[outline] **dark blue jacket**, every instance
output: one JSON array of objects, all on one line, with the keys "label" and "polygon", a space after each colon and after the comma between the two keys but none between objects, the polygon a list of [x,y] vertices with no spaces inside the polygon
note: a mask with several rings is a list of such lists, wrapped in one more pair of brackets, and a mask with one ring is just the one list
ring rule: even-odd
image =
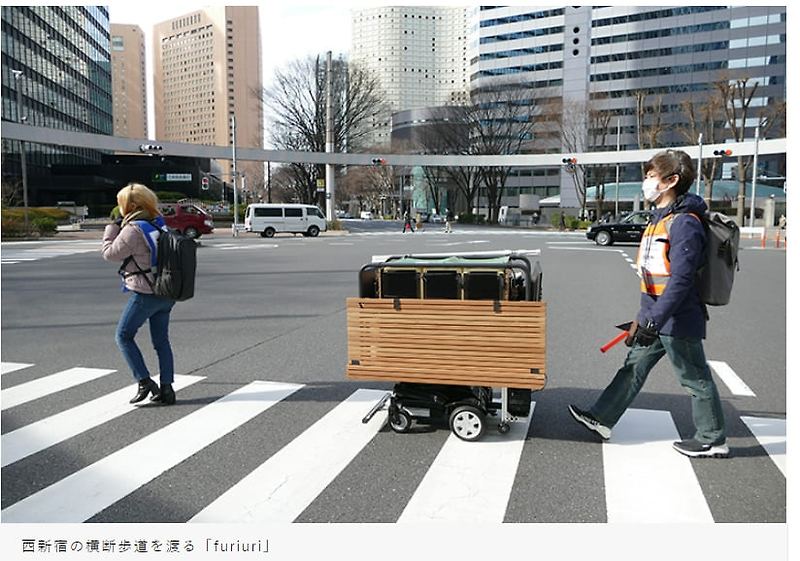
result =
[{"label": "dark blue jacket", "polygon": [[687,213],[694,213],[702,217],[708,208],[702,198],[692,193],[688,193],[678,198],[671,206],[653,210],[651,219],[654,223],[670,213],[676,214],[670,229],[670,244],[668,255],[671,271],[671,275],[662,296],[652,296],[642,292],[640,309],[636,319],[642,326],[652,319],[658,331],[663,334],[677,337],[696,338],[705,338],[706,330],[706,313],[696,283],[696,272],[702,264],[706,242],[706,233],[701,222]]}]

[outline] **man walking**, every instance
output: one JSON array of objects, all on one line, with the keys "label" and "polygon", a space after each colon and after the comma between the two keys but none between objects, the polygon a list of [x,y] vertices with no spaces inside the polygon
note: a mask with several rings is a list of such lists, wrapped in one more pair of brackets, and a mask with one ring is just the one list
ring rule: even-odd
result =
[{"label": "man walking", "polygon": [[411,220],[410,214],[408,210],[406,210],[403,215],[404,223],[403,229],[403,233],[405,233],[408,228],[413,234],[414,230]]},{"label": "man walking", "polygon": [[450,209],[446,209],[445,212],[445,227],[444,232],[447,233],[451,233],[452,229],[451,225],[454,218],[453,213]]},{"label": "man walking", "polygon": [[631,348],[622,367],[591,408],[585,412],[574,405],[569,406],[570,414],[581,424],[604,439],[610,438],[613,427],[640,391],[650,371],[666,353],[681,385],[691,397],[692,414],[696,430],[692,438],[673,443],[674,450],[691,457],[726,457],[729,451],[726,441],[724,417],[718,392],[705,358],[702,340],[705,336],[707,315],[696,284],[696,274],[704,259],[706,233],[701,219],[707,207],[701,197],[687,192],[696,178],[692,159],[683,151],[667,150],[657,154],[645,164],[644,197],[656,206],[640,243],[637,266],[641,276],[641,302],[639,311],[626,342]]}]

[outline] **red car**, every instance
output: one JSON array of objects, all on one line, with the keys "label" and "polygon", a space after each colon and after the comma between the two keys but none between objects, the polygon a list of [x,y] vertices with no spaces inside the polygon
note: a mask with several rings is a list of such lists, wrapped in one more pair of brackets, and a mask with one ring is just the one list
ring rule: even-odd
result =
[{"label": "red car", "polygon": [[193,238],[198,238],[204,234],[209,234],[213,232],[213,216],[196,204],[190,203],[179,202],[177,203],[168,203],[160,204],[159,208],[164,217],[166,223],[168,227],[178,230],[188,237]]}]

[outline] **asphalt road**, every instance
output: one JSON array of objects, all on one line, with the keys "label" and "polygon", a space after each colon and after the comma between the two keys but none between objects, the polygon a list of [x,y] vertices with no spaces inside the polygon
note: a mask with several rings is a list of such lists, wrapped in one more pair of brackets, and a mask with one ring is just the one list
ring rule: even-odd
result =
[{"label": "asphalt road", "polygon": [[[192,519],[229,489],[265,464],[277,471],[307,457],[313,474],[330,473],[307,499],[276,510],[289,522],[395,522],[425,508],[417,490],[443,473],[437,460],[452,440],[445,427],[399,435],[379,425],[347,458],[335,459],[302,447],[316,432],[331,430],[343,450],[348,435],[335,432],[361,423],[317,424],[359,389],[386,390],[390,386],[345,380],[346,344],[345,297],[358,296],[357,272],[373,255],[513,249],[538,250],[548,311],[546,389],[534,394],[535,408],[506,468],[491,465],[483,475],[464,468],[466,487],[499,485],[502,504],[479,509],[472,522],[609,522],[631,517],[637,521],[786,522],[786,479],[779,466],[785,455],[786,381],[786,253],[745,240],[732,304],[712,310],[705,349],[709,361],[724,362],[754,395],[742,395],[717,378],[728,427],[731,459],[689,461],[668,448],[673,437],[692,437],[690,405],[665,359],[654,369],[638,399],[618,445],[602,444],[570,418],[566,405],[590,405],[624,359],[624,345],[602,355],[598,348],[616,334],[613,325],[632,319],[638,307],[638,279],[630,264],[637,251],[633,245],[598,248],[580,234],[457,226],[454,234],[442,234],[442,225],[427,225],[422,233],[400,234],[401,223],[348,221],[350,234],[309,238],[280,235],[270,240],[247,234],[234,239],[222,232],[202,239],[195,299],[175,305],[170,329],[178,374],[203,378],[180,391],[177,406],[126,411],[2,467],[2,521],[16,516],[35,523],[50,520],[39,509],[25,515],[24,503],[63,485],[100,463],[124,454],[149,438],[154,446],[180,449],[184,439],[163,431],[192,417],[192,432],[209,438],[168,465],[74,521],[109,522],[184,522]],[[114,328],[127,297],[120,292],[115,266],[101,260],[91,239],[40,244],[2,244],[2,362],[31,365],[2,375],[3,402],[15,387],[77,366],[117,371],[41,397],[2,407],[3,455],[12,449],[8,435],[131,385],[130,375],[114,343]],[[216,416],[202,417],[212,404],[257,380],[303,386],[225,430]],[[675,519],[646,503],[649,489],[678,501]],[[662,455],[684,475],[664,481],[651,464]],[[506,446],[503,435],[492,435],[487,443],[470,443],[489,455]],[[150,365],[156,364],[145,330],[137,338]],[[774,432],[759,442],[747,420]],[[505,468],[507,482],[493,482]],[[655,453],[645,446],[660,439]]]}]

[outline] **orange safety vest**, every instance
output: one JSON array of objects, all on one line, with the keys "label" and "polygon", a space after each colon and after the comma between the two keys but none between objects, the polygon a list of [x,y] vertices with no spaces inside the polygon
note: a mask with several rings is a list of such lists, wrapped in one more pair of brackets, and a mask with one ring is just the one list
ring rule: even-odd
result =
[{"label": "orange safety vest", "polygon": [[[641,292],[651,295],[658,296],[662,295],[671,276],[671,267],[668,255],[670,244],[670,229],[676,214],[669,214],[654,224],[649,224],[645,230],[639,248],[637,259],[637,269],[641,279],[640,286]],[[687,213],[696,219],[701,220],[694,213]]]}]

